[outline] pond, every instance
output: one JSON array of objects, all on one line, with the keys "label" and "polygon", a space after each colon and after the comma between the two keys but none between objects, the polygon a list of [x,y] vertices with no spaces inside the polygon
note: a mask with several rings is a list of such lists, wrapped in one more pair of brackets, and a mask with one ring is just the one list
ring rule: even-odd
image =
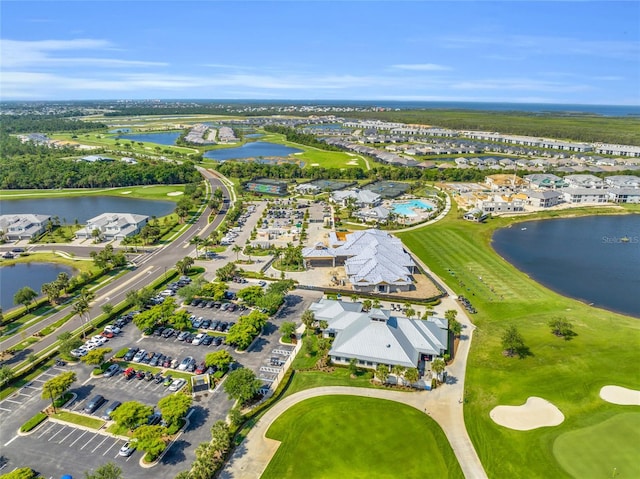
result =
[{"label": "pond", "polygon": [[16,306],[13,301],[13,297],[18,290],[26,286],[30,287],[40,295],[41,286],[46,283],[54,281],[60,272],[66,272],[71,278],[76,271],[70,267],[53,263],[45,263],[34,262],[30,263],[20,263],[9,266],[0,266],[0,283],[2,287],[0,290],[0,306],[4,312]]},{"label": "pond", "polygon": [[204,153],[203,157],[221,161],[236,159],[240,159],[264,157],[286,157],[295,153],[302,152],[302,150],[278,144],[258,141],[247,143],[240,147],[222,149],[210,150]]},{"label": "pond", "polygon": [[640,302],[638,298],[640,287],[640,215],[620,215],[616,216],[598,216],[525,222],[497,231],[493,236],[492,245],[500,255],[537,281],[558,292],[596,306],[640,318]]},{"label": "pond", "polygon": [[162,132],[158,133],[143,133],[119,135],[117,139],[125,140],[129,140],[137,142],[147,142],[170,146],[176,144],[176,140],[179,138],[182,133],[180,132]]},{"label": "pond", "polygon": [[73,224],[77,218],[79,223],[84,224],[89,219],[106,212],[140,214],[150,216],[162,217],[172,213],[176,206],[174,202],[139,199],[126,197],[104,196],[88,196],[84,197],[52,198],[40,198],[9,200],[0,201],[0,214],[44,214],[58,217],[62,224]]}]

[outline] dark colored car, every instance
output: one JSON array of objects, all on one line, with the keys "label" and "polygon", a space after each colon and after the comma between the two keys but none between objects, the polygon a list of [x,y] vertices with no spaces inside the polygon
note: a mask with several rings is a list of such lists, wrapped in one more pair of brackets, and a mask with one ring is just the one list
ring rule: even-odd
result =
[{"label": "dark colored car", "polygon": [[158,372],[154,377],[154,382],[157,384],[161,383],[164,379],[162,373]]},{"label": "dark colored car", "polygon": [[168,356],[166,356],[162,364],[162,367],[168,368],[171,365],[172,357]]},{"label": "dark colored car", "polygon": [[208,335],[206,335],[202,340],[201,345],[208,346],[212,344],[213,338],[212,336]]},{"label": "dark colored car", "polygon": [[175,332],[173,328],[168,328],[164,330],[162,334],[162,337],[167,338],[171,337],[174,333]]},{"label": "dark colored car", "polygon": [[150,381],[154,379],[154,375],[151,371],[147,371],[145,374],[145,380]]},{"label": "dark colored car", "polygon": [[158,353],[154,353],[149,362],[149,365],[152,366],[157,366],[158,364],[158,362],[161,356],[161,353],[157,352]]},{"label": "dark colored car", "polygon": [[195,371],[197,366],[196,365],[196,361],[194,360],[187,366],[186,371],[190,372],[194,372]]},{"label": "dark colored car", "polygon": [[200,328],[204,329],[208,329],[211,322],[210,320],[205,320],[201,322]]},{"label": "dark colored car", "polygon": [[139,381],[140,380],[144,379],[146,372],[143,370],[141,370],[136,373],[136,377]]},{"label": "dark colored car", "polygon": [[185,342],[190,343],[192,343],[193,339],[195,338],[196,334],[192,333],[189,333],[185,338]]},{"label": "dark colored car", "polygon": [[154,336],[161,336],[165,328],[161,326],[154,330]]},{"label": "dark colored car", "polygon": [[121,405],[121,401],[113,401],[105,410],[102,416],[100,417],[104,420],[110,420],[111,418],[111,414]]},{"label": "dark colored car", "polygon": [[216,328],[220,323],[220,321],[218,320],[213,320],[210,325],[208,329],[215,330]]},{"label": "dark colored car", "polygon": [[101,395],[96,395],[90,400],[84,408],[84,411],[89,414],[91,414],[97,410],[100,406],[106,402],[105,398]]},{"label": "dark colored car", "polygon": [[195,373],[198,374],[203,374],[206,369],[206,366],[203,360],[195,369]]},{"label": "dark colored car", "polygon": [[222,344],[223,340],[224,339],[220,336],[215,336],[213,339],[213,343],[215,346],[219,346]]},{"label": "dark colored car", "polygon": [[227,309],[227,311],[232,312],[236,310],[236,305],[232,303],[232,305],[231,303]]},{"label": "dark colored car", "polygon": [[132,347],[134,348],[130,348],[124,356],[123,359],[126,361],[131,361],[135,355],[139,350],[139,348],[137,347]]}]

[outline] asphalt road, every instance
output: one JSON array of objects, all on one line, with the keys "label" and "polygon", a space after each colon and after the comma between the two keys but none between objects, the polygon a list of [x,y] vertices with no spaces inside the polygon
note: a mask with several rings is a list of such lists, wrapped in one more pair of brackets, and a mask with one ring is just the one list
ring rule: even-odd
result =
[{"label": "asphalt road", "polygon": [[[230,206],[230,193],[224,184],[208,170],[200,169],[201,173],[210,182],[213,191],[219,186],[223,192],[225,200],[225,208],[209,223],[208,219],[211,210],[208,206],[191,227],[176,240],[171,243],[155,249],[136,258],[137,268],[113,281],[96,291],[96,298],[92,304],[88,317],[93,318],[102,313],[100,307],[106,303],[117,304],[124,300],[128,291],[134,289],[140,289],[163,275],[169,269],[196,248],[188,242],[195,236],[206,237],[223,221],[226,211]],[[5,361],[7,365],[11,366],[21,362],[31,354],[37,353],[55,342],[58,335],[66,331],[72,331],[80,326],[79,319],[75,317],[60,328],[53,334],[34,344]],[[0,350],[8,350],[23,341],[22,336],[28,337],[70,313],[72,304],[62,310],[25,330],[24,334],[17,334],[0,342]],[[56,245],[56,250],[63,251],[68,249],[76,255],[87,256],[89,252],[86,248],[60,245]],[[30,250],[46,249],[50,250],[51,246],[33,246]]]}]

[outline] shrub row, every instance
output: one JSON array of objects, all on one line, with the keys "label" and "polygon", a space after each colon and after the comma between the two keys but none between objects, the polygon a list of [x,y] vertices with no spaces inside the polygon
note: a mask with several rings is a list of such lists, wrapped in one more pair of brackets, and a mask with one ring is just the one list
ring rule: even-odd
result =
[{"label": "shrub row", "polygon": [[21,432],[29,432],[45,420],[48,416],[40,411],[34,416],[22,425],[20,429]]}]

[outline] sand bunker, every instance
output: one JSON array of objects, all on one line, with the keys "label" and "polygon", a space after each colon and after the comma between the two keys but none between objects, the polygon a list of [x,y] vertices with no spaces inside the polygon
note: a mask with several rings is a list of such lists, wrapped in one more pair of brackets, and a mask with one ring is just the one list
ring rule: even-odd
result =
[{"label": "sand bunker", "polygon": [[124,195],[130,194],[133,192],[131,191],[124,191],[120,193]]},{"label": "sand bunker", "polygon": [[319,163],[312,163],[311,166],[319,166]]},{"label": "sand bunker", "polygon": [[348,165],[358,165],[359,163],[357,161],[353,160],[346,163]]},{"label": "sand bunker", "polygon": [[564,416],[560,410],[550,402],[538,397],[529,397],[524,405],[520,406],[497,406],[490,412],[490,416],[494,422],[502,426],[512,429],[524,431],[542,427],[555,426],[560,424],[564,421]]},{"label": "sand bunker", "polygon": [[184,192],[176,191],[172,192],[167,193],[167,196],[179,196],[184,194]]},{"label": "sand bunker", "polygon": [[640,391],[618,386],[609,385],[601,388],[599,395],[604,400],[611,403],[619,405],[633,405],[640,406]]}]

